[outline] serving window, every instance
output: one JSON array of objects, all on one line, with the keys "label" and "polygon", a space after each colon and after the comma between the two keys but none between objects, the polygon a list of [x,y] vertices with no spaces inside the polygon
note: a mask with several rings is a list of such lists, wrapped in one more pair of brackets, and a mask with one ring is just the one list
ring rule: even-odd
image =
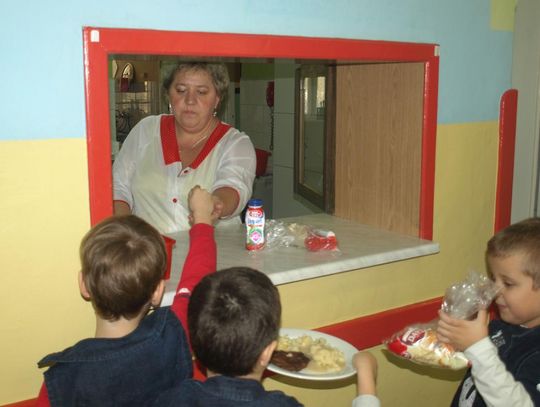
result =
[{"label": "serving window", "polygon": [[335,68],[335,106],[313,106],[315,118],[333,111],[330,123],[335,128],[334,147],[327,150],[334,174],[334,207],[325,210],[339,217],[430,240],[432,236],[435,144],[438,77],[438,46],[431,44],[258,35],[199,33],[86,27],[84,31],[85,77],[90,201],[91,220],[93,224],[112,213],[111,138],[109,88],[109,68],[112,57],[145,58],[149,55],[171,58],[186,57],[213,59],[234,63],[247,60],[273,62],[287,60],[299,64],[321,64]]}]

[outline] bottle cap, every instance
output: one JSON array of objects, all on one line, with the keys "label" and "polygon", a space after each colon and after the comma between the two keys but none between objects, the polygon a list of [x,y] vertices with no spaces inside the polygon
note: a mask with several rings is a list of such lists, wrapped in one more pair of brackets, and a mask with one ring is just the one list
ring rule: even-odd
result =
[{"label": "bottle cap", "polygon": [[248,206],[262,206],[262,199],[250,199],[248,202]]}]

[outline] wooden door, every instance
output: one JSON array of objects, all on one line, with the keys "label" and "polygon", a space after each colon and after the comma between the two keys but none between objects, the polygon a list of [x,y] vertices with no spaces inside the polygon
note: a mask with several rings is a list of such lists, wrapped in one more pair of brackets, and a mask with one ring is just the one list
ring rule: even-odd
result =
[{"label": "wooden door", "polygon": [[337,66],[336,78],[335,211],[336,216],[375,226],[384,229],[415,236],[419,234],[423,107],[424,63],[380,63],[370,64]]}]

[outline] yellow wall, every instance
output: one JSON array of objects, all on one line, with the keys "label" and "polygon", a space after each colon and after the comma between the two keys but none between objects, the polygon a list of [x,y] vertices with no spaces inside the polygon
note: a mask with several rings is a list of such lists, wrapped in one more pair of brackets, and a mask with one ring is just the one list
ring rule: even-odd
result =
[{"label": "yellow wall", "polygon": [[93,334],[93,315],[91,307],[81,300],[77,290],[78,246],[81,238],[89,226],[89,215],[86,152],[86,142],[83,138],[58,140],[2,142],[0,149],[0,197],[1,262],[0,285],[2,292],[0,299],[1,318],[0,331],[1,344],[0,383],[0,404],[36,397],[42,377],[35,363],[44,355],[72,344],[77,340]]},{"label": "yellow wall", "polygon": [[491,11],[490,26],[492,30],[507,31],[513,31],[514,27],[515,9],[518,0],[491,0]]},{"label": "yellow wall", "polygon": [[[440,243],[441,250],[439,254],[351,272],[280,286],[284,310],[283,327],[315,328],[444,295],[445,287],[463,278],[469,270],[483,271],[483,254],[487,240],[492,236],[498,139],[498,125],[494,122],[461,125],[442,125],[438,126],[437,141],[434,229],[434,239]],[[394,358],[389,361],[378,347],[374,352],[380,363],[379,387],[382,404],[386,406],[448,406],[463,372],[451,372],[420,367],[407,362],[401,363]],[[280,389],[296,397],[307,406],[348,406],[355,390],[354,381],[349,380],[346,388],[339,387],[330,391],[323,385],[279,378],[266,380],[266,387]],[[315,387],[302,389],[301,385]]]},{"label": "yellow wall", "polygon": [[[92,308],[78,296],[76,281],[78,266],[78,244],[89,226],[89,215],[85,140],[80,139],[2,142],[0,152],[0,205],[2,238],[1,309],[2,363],[0,367],[0,404],[34,398],[43,379],[35,363],[47,353],[63,349],[78,340],[93,335],[94,324]],[[283,325],[288,327],[311,328],[330,324],[443,295],[446,286],[464,277],[469,269],[483,270],[483,252],[485,243],[492,233],[493,222],[498,130],[496,122],[458,125],[442,125],[438,126],[434,223],[434,239],[440,243],[441,252],[436,255],[280,286],[284,309]],[[374,351],[380,362],[379,388],[383,406],[419,406],[447,405],[461,375],[421,368],[405,362],[388,361],[378,347]],[[348,406],[354,394],[353,380],[337,383],[304,383],[272,378],[265,381],[266,387],[283,389],[308,406]]]}]

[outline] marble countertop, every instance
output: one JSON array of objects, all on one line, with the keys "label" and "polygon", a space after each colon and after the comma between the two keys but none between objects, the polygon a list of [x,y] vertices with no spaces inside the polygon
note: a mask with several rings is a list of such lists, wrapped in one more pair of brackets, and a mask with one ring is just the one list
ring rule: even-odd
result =
[{"label": "marble countertop", "polygon": [[[370,226],[355,223],[326,214],[317,214],[297,217],[285,218],[279,220],[288,223],[299,223],[335,232],[338,242],[339,251],[310,252],[303,247],[277,247],[255,251],[245,250],[245,225],[218,227],[215,232],[218,251],[217,270],[235,266],[245,266],[257,269],[267,274],[275,285],[284,284],[392,262],[432,254],[439,253],[439,243],[381,230]],[[162,305],[171,305],[189,245],[189,236],[187,230],[170,236],[176,240],[172,259],[171,278],[167,281]]]}]

